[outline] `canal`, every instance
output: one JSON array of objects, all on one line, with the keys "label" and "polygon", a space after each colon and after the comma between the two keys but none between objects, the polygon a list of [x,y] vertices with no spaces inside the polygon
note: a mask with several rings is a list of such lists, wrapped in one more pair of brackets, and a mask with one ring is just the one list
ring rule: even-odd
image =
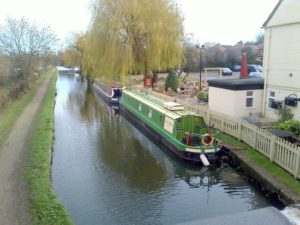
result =
[{"label": "canal", "polygon": [[176,224],[182,222],[232,213],[246,211],[273,205],[271,201],[253,187],[234,170],[226,165],[222,168],[209,169],[192,166],[183,163],[159,148],[148,139],[116,111],[105,104],[101,99],[94,96],[93,90],[88,90],[87,85],[74,76],[61,74],[57,81],[57,93],[55,109],[55,137],[53,153],[52,180],[55,192],[66,208],[75,224],[89,225],[102,224]]}]

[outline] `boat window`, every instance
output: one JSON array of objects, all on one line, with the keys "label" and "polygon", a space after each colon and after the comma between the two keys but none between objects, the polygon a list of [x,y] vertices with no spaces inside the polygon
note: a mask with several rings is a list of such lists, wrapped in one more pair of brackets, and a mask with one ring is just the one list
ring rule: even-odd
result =
[{"label": "boat window", "polygon": [[148,118],[152,118],[152,109],[149,109],[148,114]]},{"label": "boat window", "polygon": [[141,111],[142,109],[142,105],[143,104],[139,103],[138,110]]}]

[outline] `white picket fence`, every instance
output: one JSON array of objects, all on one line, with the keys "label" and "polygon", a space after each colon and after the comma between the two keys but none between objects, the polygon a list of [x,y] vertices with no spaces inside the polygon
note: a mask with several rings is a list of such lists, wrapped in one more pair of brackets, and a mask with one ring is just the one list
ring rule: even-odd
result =
[{"label": "white picket fence", "polygon": [[272,162],[274,162],[289,172],[294,175],[295,178],[300,178],[300,147],[289,142],[270,133],[265,130],[243,120],[218,113],[210,111],[207,106],[203,106],[199,104],[194,104],[188,101],[165,95],[151,90],[147,90],[149,94],[153,96],[164,100],[171,101],[175,101],[185,106],[185,108],[201,116],[205,119],[206,123],[240,140],[241,140],[249,145],[254,149],[258,151],[265,156]]}]

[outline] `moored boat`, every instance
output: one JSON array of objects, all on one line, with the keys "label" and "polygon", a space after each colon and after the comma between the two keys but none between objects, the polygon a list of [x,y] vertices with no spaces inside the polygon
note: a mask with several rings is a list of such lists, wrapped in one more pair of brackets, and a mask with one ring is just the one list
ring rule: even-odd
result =
[{"label": "moored boat", "polygon": [[118,104],[122,94],[122,88],[120,84],[113,82],[103,81],[105,80],[99,79],[95,79],[93,86],[94,87],[94,91],[101,96],[108,102],[114,104]]},{"label": "moored boat", "polygon": [[220,150],[220,144],[218,138],[210,132],[210,130],[206,125],[203,118],[190,111],[185,110],[183,106],[175,102],[165,102],[138,90],[123,90],[120,106],[121,113],[134,123],[133,124],[140,128],[152,138],[166,146],[170,150],[182,159],[193,162],[202,162],[203,165],[207,166],[218,158],[218,153]]}]

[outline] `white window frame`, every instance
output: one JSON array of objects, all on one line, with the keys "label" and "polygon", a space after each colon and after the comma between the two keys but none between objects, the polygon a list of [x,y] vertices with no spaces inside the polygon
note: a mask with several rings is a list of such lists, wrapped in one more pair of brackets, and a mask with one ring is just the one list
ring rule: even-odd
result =
[{"label": "white window frame", "polygon": [[[276,95],[275,91],[269,91],[268,93],[267,108],[273,110],[275,109],[271,107],[270,106],[270,99],[274,99],[272,100],[275,101],[275,97]],[[271,93],[274,93],[274,96],[271,96]]]},{"label": "white window frame", "polygon": [[[255,108],[255,91],[251,90],[247,90],[246,93],[245,101],[246,99],[245,104],[245,109],[251,109]],[[247,99],[253,99],[253,103],[252,106],[248,107],[247,106]],[[247,95],[248,92],[252,92],[252,95],[250,96]]]}]

